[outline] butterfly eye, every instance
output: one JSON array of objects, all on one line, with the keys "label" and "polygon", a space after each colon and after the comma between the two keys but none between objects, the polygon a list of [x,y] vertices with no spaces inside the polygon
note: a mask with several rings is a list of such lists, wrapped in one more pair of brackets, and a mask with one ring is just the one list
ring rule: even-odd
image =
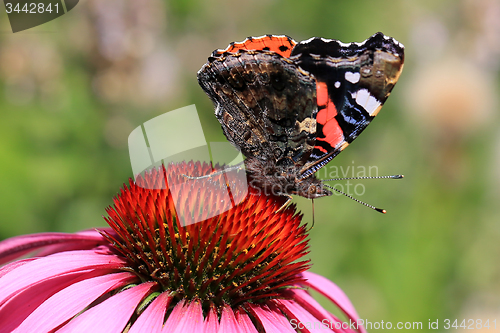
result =
[{"label": "butterfly eye", "polygon": [[314,185],[310,185],[312,186],[309,186],[308,190],[309,194],[313,194],[317,192],[317,187]]}]

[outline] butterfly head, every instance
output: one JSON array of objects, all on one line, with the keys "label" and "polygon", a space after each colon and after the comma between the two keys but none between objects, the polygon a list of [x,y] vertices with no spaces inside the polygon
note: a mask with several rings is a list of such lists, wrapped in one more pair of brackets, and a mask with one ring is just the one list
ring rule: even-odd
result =
[{"label": "butterfly head", "polygon": [[325,196],[331,196],[332,192],[326,189],[323,185],[322,181],[312,176],[305,179],[301,180],[301,182],[297,184],[295,190],[292,194],[301,196],[306,198],[311,199],[317,198]]}]

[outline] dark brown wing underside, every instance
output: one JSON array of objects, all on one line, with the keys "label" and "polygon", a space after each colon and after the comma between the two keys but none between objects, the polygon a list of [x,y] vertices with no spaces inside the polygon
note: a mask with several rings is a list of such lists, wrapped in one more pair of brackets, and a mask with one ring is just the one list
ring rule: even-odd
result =
[{"label": "dark brown wing underside", "polygon": [[228,140],[239,149],[247,157],[254,157],[263,160],[274,159],[276,163],[304,165],[315,145],[317,105],[316,100],[316,84],[314,78],[291,61],[273,52],[261,51],[246,51],[242,50],[239,54],[228,53],[216,58],[210,58],[198,73],[198,79],[201,86],[214,103],[216,108],[216,115]]}]

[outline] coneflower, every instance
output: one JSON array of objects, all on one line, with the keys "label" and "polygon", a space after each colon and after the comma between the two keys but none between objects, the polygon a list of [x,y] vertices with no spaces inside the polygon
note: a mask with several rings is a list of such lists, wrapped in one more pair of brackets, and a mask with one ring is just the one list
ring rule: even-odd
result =
[{"label": "coneflower", "polygon": [[[237,171],[212,175],[208,177],[186,178],[185,175],[205,175],[213,171],[209,165],[189,162],[174,164],[147,172],[123,188],[105,218],[111,228],[73,234],[47,233],[15,237],[0,243],[0,259],[2,263],[36,252],[34,256],[9,263],[0,269],[0,332],[208,332],[364,332],[363,327],[355,325],[358,319],[355,309],[342,291],[327,279],[307,271],[310,261],[302,259],[308,250],[306,228],[300,225],[302,217],[292,205],[280,210],[284,199],[266,196],[241,182]],[[344,312],[348,321],[344,322],[322,308],[307,292],[308,287],[324,295]]]}]

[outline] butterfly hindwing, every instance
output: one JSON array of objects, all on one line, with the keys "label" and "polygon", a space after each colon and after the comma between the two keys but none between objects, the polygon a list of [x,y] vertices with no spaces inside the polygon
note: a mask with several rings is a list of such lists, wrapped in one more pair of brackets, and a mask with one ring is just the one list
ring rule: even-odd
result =
[{"label": "butterfly hindwing", "polygon": [[226,137],[248,157],[254,156],[263,159],[273,158],[277,164],[285,160],[295,161],[307,159],[314,147],[316,126],[315,117],[317,109],[316,96],[316,81],[312,76],[298,67],[295,63],[275,52],[255,50],[241,50],[234,53],[227,52],[213,58],[197,73],[200,84],[216,105],[216,115],[220,122]]}]

